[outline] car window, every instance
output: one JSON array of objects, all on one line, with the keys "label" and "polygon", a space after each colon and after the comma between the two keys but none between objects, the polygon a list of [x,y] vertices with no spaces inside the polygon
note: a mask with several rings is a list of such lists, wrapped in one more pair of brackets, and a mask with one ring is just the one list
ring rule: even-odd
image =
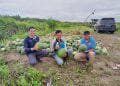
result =
[{"label": "car window", "polygon": [[115,24],[115,20],[113,19],[101,19],[101,22],[99,23],[104,24]]}]

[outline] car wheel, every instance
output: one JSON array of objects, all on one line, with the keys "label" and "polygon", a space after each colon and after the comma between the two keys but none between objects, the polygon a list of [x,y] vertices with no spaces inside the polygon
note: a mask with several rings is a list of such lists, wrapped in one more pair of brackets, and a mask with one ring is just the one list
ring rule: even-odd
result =
[{"label": "car wheel", "polygon": [[115,33],[113,32],[115,31],[110,31],[111,34]]},{"label": "car wheel", "polygon": [[96,29],[96,32],[99,33],[100,33],[100,30]]}]

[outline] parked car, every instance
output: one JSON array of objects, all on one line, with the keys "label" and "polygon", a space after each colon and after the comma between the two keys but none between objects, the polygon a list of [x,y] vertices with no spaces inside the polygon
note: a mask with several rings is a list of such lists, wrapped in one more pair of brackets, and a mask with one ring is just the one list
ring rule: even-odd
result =
[{"label": "parked car", "polygon": [[101,18],[103,19],[99,19],[94,26],[94,30],[98,32],[98,33],[101,32],[107,32],[114,33],[116,30],[116,26],[115,19],[113,18]]}]

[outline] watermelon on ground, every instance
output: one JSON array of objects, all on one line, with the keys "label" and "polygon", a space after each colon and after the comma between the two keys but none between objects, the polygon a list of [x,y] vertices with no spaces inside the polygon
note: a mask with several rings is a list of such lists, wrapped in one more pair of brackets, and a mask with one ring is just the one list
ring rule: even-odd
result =
[{"label": "watermelon on ground", "polygon": [[96,55],[100,55],[102,53],[101,50],[95,50],[96,54]]},{"label": "watermelon on ground", "polygon": [[71,46],[71,43],[68,43],[65,45],[70,46]]},{"label": "watermelon on ground", "polygon": [[20,42],[21,39],[16,39],[16,42]]},{"label": "watermelon on ground", "polygon": [[45,49],[49,52],[51,52],[50,48]]},{"label": "watermelon on ground", "polygon": [[3,49],[2,47],[0,51],[5,52],[6,50],[6,48],[4,46]]},{"label": "watermelon on ground", "polygon": [[87,50],[87,46],[83,44],[81,44],[78,49],[80,52],[83,52]]},{"label": "watermelon on ground", "polygon": [[78,53],[75,51],[71,54],[76,55]]},{"label": "watermelon on ground", "polygon": [[104,47],[103,46],[102,53],[104,55],[108,55],[108,52],[106,48]]},{"label": "watermelon on ground", "polygon": [[0,44],[0,48],[3,48],[4,46],[4,44]]},{"label": "watermelon on ground", "polygon": [[37,43],[36,45],[38,49],[39,50],[43,49],[50,48],[50,44],[44,43]]},{"label": "watermelon on ground", "polygon": [[23,46],[19,46],[16,48],[18,53],[23,54],[21,55],[25,54],[24,49],[24,47]]}]

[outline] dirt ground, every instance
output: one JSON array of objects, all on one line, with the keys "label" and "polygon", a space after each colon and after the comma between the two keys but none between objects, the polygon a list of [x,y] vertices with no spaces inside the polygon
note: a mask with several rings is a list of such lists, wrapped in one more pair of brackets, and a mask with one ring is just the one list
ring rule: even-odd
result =
[{"label": "dirt ground", "polygon": [[[45,73],[51,74],[48,76],[52,77],[52,84],[53,82],[55,86],[120,86],[120,51],[120,37],[118,35],[114,34],[93,34],[97,41],[101,42],[108,50],[110,55],[106,56],[96,56],[95,62],[94,65],[92,73],[88,68],[84,69],[81,69],[80,64],[76,63],[72,58],[68,60],[68,64],[64,65],[63,67],[59,67],[56,63],[53,58],[49,57],[46,57],[46,61],[39,63],[35,66],[36,69],[42,71],[47,72]],[[12,52],[7,54],[6,55],[6,59],[9,65],[10,64],[14,64],[15,62],[19,62],[24,64],[25,65],[29,66],[28,62],[28,58],[24,55],[19,55],[18,53]]]}]

